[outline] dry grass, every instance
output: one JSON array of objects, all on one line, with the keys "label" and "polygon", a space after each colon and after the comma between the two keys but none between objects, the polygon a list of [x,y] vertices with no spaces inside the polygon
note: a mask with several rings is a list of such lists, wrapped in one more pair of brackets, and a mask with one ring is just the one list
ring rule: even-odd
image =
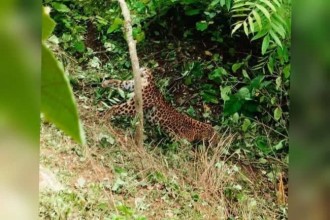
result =
[{"label": "dry grass", "polygon": [[[63,215],[70,220],[82,214],[81,218],[116,219],[108,216],[123,216],[127,219],[137,219],[135,215],[144,216],[148,219],[226,219],[235,217],[239,219],[276,219],[278,214],[272,202],[267,200],[258,188],[260,180],[243,172],[239,165],[228,159],[232,157],[226,153],[236,137],[228,132],[223,135],[218,145],[213,148],[201,147],[192,149],[191,145],[183,142],[179,151],[175,152],[164,152],[158,147],[147,145],[138,149],[129,133],[113,128],[109,122],[103,121],[87,99],[83,102],[80,102],[80,112],[87,135],[88,144],[84,146],[77,145],[53,126],[43,123],[41,129],[41,164],[54,172],[64,187],[79,198],[80,195],[84,195],[84,204],[90,204],[88,211],[82,213],[80,209],[86,209],[86,205],[74,208],[72,203],[68,203],[71,213],[65,214],[64,204],[51,210],[46,207],[58,206],[58,197],[45,201],[46,197],[52,198],[53,192],[41,192],[41,218],[52,215],[57,217]],[[115,143],[102,148],[100,143],[101,139],[109,136],[115,139]],[[131,208],[134,212],[131,217],[122,212],[122,204]],[[94,207],[105,202],[107,207],[102,211]],[[122,180],[120,190],[114,190],[114,186]],[[95,190],[95,185],[99,186],[96,195],[92,195]],[[123,175],[115,169],[124,169]]]}]

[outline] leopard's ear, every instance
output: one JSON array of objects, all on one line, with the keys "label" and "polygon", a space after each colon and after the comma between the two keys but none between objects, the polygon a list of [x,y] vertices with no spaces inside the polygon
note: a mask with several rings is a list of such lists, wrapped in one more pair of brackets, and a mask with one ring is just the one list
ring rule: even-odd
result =
[{"label": "leopard's ear", "polygon": [[146,73],[146,68],[145,67],[141,67],[140,70],[140,75],[141,77],[145,77],[146,76],[145,71]]}]

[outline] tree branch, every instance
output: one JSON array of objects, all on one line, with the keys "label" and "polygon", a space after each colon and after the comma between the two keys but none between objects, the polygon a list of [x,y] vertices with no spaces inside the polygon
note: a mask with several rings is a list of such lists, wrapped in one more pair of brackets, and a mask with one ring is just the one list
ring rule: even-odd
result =
[{"label": "tree branch", "polygon": [[131,60],[133,73],[134,75],[134,79],[135,105],[138,119],[138,123],[136,128],[135,139],[136,143],[138,147],[143,147],[143,108],[142,91],[140,71],[139,62],[136,49],[136,43],[132,35],[132,24],[131,19],[130,12],[126,3],[125,0],[118,0],[119,3],[122,11],[122,14],[124,18],[124,29],[126,36],[126,40],[129,48],[129,52]]}]

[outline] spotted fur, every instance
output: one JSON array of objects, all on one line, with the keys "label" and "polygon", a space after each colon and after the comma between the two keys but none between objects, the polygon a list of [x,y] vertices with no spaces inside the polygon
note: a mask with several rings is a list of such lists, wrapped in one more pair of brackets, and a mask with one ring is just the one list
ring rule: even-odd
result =
[{"label": "spotted fur", "polygon": [[[206,123],[201,122],[179,112],[166,101],[156,86],[150,69],[145,68],[141,68],[142,87],[143,109],[147,120],[152,123],[158,125],[166,132],[175,137],[184,138],[191,142],[205,140],[213,143],[217,141],[219,137],[211,125]],[[134,96],[125,103],[113,106],[107,113],[107,115],[122,115],[135,116]],[[116,87],[132,91],[134,90],[134,81],[132,80],[125,81],[115,80],[108,80],[102,82],[102,87]]]}]

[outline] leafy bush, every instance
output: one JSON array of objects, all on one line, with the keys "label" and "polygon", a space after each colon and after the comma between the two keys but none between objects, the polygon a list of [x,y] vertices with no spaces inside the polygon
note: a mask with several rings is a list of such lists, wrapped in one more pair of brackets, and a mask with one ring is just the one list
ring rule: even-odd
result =
[{"label": "leafy bush", "polygon": [[[142,61],[151,67],[168,66],[166,70],[171,74],[161,90],[172,100],[176,95],[168,96],[168,88],[173,86],[175,78],[192,93],[182,106],[176,107],[201,120],[207,120],[218,126],[229,127],[240,134],[241,140],[233,149],[242,149],[246,156],[267,158],[268,156],[286,158],[288,151],[289,95],[290,78],[291,0],[211,0],[207,1],[197,0],[129,0],[132,15],[134,36],[138,43],[138,47]],[[109,73],[112,77],[125,78],[129,75],[130,64],[124,39],[121,30],[123,22],[120,10],[116,2],[83,0],[79,1],[59,0],[44,0],[44,4],[53,7],[52,16],[57,23],[55,31],[59,46],[72,55],[85,67]],[[104,100],[105,94],[113,100],[119,99],[124,95],[97,90],[97,100]],[[99,57],[102,53],[105,57]]]}]

